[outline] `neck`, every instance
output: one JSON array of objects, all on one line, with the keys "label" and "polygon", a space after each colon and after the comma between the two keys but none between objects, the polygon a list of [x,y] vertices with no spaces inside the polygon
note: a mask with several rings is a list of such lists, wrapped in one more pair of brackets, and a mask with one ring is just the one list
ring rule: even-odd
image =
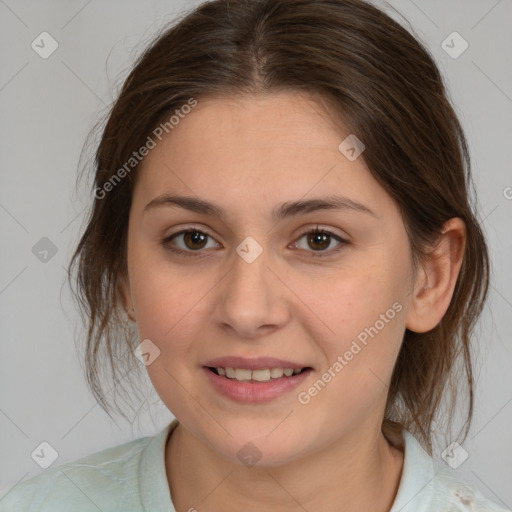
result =
[{"label": "neck", "polygon": [[185,512],[194,508],[199,511],[220,512],[243,509],[248,512],[259,511],[266,506],[274,512],[288,511],[292,508],[310,510],[333,510],[334,503],[336,512],[358,512],[362,510],[372,510],[376,512],[388,512],[392,506],[399,486],[403,464],[403,452],[389,444],[380,431],[366,432],[359,430],[328,446],[323,450],[278,467],[246,467],[223,458],[179,424],[169,438],[166,449],[166,466],[173,503],[178,512]]}]

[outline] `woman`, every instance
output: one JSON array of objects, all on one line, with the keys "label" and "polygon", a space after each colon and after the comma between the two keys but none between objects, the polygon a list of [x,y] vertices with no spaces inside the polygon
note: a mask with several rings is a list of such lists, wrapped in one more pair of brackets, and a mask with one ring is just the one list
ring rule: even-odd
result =
[{"label": "woman", "polygon": [[[465,434],[470,426],[473,394],[470,340],[487,294],[489,266],[486,243],[468,199],[471,180],[465,139],[435,63],[417,40],[380,10],[361,0],[214,0],[198,7],[154,41],[135,65],[109,115],[97,152],[93,210],[69,269],[78,264],[79,303],[90,318],[87,352],[88,379],[100,403],[106,405],[98,373],[107,353],[115,371],[125,374],[141,359],[158,394],[177,419],[154,438],[142,438],[52,470],[16,487],[0,503],[4,510],[113,510],[189,511],[252,510],[404,511],[503,510],[431,458],[431,431],[443,397],[459,390],[451,386],[459,357],[462,361],[470,399]],[[123,310],[138,333],[129,337]],[[112,356],[126,352],[125,366]]]}]

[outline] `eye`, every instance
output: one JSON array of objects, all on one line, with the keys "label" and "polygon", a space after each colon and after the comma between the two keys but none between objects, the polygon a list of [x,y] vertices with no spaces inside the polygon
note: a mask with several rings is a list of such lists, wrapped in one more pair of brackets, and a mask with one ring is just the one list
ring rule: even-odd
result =
[{"label": "eye", "polygon": [[[302,233],[297,241],[292,246],[302,249],[308,250],[308,247],[314,249],[310,251],[312,257],[326,257],[338,252],[350,243],[338,235],[328,230],[318,228],[318,226],[314,229],[310,229]],[[168,250],[175,253],[188,256],[201,256],[204,249],[210,249],[215,247],[208,247],[208,239],[214,240],[210,235],[198,229],[192,228],[180,231],[165,238],[161,243]],[[334,239],[338,241],[338,245],[334,249],[326,250],[332,243]],[[301,247],[299,242],[302,238],[306,238],[307,247]],[[173,241],[178,239],[179,243]]]},{"label": "eye", "polygon": [[[193,256],[199,256],[201,252],[201,249],[208,248],[212,248],[207,246],[208,238],[214,239],[206,233],[197,229],[190,229],[186,230],[183,230],[168,237],[162,241],[162,245],[167,249],[173,252],[181,254],[185,254]],[[177,244],[171,243],[175,239],[182,242]]]},{"label": "eye", "polygon": [[[312,255],[314,257],[320,257],[329,256],[342,250],[349,242],[329,230],[319,229],[318,226],[314,229],[306,231],[299,237],[299,240],[306,237],[306,243],[308,247],[313,248]],[[339,242],[337,247],[328,251],[326,250],[331,244],[334,238]],[[300,247],[299,242],[295,242],[294,246],[304,249],[304,247]]]}]

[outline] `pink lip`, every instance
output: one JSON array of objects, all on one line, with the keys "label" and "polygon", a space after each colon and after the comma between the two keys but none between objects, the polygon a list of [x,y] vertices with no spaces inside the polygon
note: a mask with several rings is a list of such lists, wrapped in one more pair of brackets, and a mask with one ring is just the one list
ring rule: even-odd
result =
[{"label": "pink lip", "polygon": [[307,367],[309,365],[276,358],[269,357],[249,358],[229,356],[211,360],[204,363],[203,366],[210,367],[234,368],[254,370],[262,369],[281,368],[301,369]]},{"label": "pink lip", "polygon": [[[206,367],[202,368],[215,390],[222,395],[237,402],[248,404],[252,404],[268,402],[299,386],[311,373],[311,369],[305,370],[299,374],[294,375],[271,380],[267,382],[247,381],[242,382],[222,376],[218,375]],[[282,367],[277,364],[275,367]]]}]

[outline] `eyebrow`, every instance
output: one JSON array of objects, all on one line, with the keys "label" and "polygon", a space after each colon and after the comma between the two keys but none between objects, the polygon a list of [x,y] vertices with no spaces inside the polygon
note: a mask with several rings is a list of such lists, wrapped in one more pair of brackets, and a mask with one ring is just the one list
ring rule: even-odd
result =
[{"label": "eyebrow", "polygon": [[[326,197],[286,202],[279,205],[272,211],[272,218],[275,223],[286,218],[300,215],[322,210],[347,210],[370,215],[378,219],[376,214],[368,207],[361,203],[345,197],[339,196],[328,196]],[[170,194],[165,194],[155,198],[145,206],[144,212],[163,206],[170,207],[176,206],[199,214],[215,216],[225,220],[225,212],[221,207],[198,198],[189,196],[182,196]]]}]

